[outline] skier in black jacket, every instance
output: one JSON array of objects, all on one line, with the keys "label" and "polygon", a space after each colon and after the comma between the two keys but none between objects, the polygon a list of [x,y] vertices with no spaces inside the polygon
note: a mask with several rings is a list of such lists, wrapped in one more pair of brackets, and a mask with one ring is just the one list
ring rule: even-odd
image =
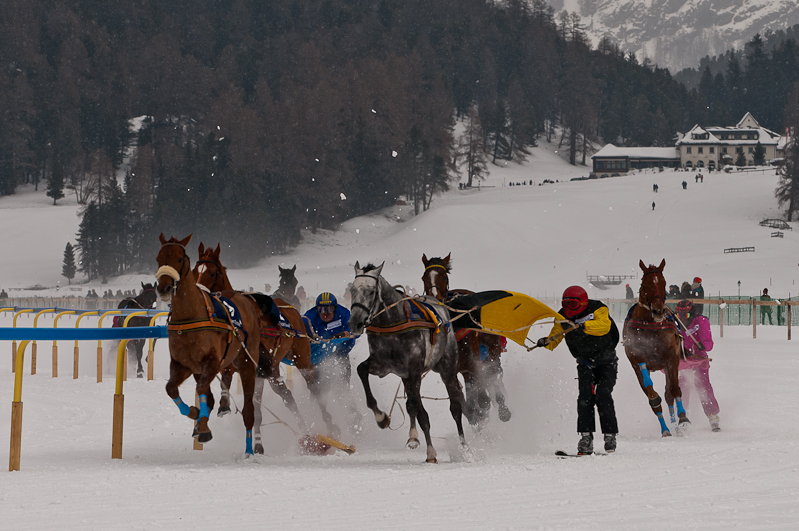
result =
[{"label": "skier in black jacket", "polygon": [[[597,300],[589,300],[586,291],[578,286],[571,286],[564,291],[562,298],[562,307],[558,313],[566,317],[574,325],[555,323],[548,337],[539,339],[536,345],[553,350],[564,337],[571,353],[577,360],[579,394],[578,399],[578,432],[582,435],[578,445],[578,455],[591,454],[593,450],[593,433],[595,429],[595,419],[594,406],[598,409],[603,435],[605,452],[615,452],[618,429],[612,393],[617,378],[618,360],[615,350],[619,340],[619,333],[606,305]],[[579,327],[559,337],[552,337],[573,326]]]}]

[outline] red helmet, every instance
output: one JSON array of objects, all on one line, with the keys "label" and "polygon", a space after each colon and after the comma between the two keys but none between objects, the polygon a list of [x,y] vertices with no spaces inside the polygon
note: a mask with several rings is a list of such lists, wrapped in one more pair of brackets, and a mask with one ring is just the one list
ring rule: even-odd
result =
[{"label": "red helmet", "polygon": [[581,286],[571,286],[565,290],[562,296],[562,305],[566,317],[572,317],[580,313],[585,310],[588,304],[588,298],[587,293]]}]

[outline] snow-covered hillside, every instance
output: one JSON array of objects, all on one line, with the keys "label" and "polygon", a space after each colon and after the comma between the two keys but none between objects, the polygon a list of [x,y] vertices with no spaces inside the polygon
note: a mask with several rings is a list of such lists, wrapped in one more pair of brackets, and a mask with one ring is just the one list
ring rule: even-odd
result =
[{"label": "snow-covered hillside", "polygon": [[740,49],[759,31],[785,29],[799,22],[799,4],[793,0],[550,0],[550,4],[557,10],[565,9],[580,14],[587,31],[596,44],[606,34],[625,51],[634,51],[641,61],[645,56],[662,67],[667,67],[674,73],[686,67],[696,67],[700,57],[720,54],[732,48]]},{"label": "snow-covered hillside", "polygon": [[[716,326],[711,376],[721,408],[722,432],[712,433],[696,399],[687,408],[694,427],[687,437],[664,438],[620,346],[619,379],[614,393],[620,427],[618,451],[614,455],[558,460],[553,451],[576,449],[576,369],[566,348],[528,352],[512,343],[502,358],[511,420],[502,424],[493,412],[489,427],[480,434],[467,425],[470,454],[461,455],[446,402],[425,400],[441,464],[424,465],[424,452],[405,450],[408,425],[395,407],[391,430],[380,431],[365,406],[360,381],[353,377],[351,395],[364,415],[359,429],[345,428],[342,440],[357,447],[355,455],[302,456],[292,432],[277,423],[263,427],[266,455],[244,460],[244,431],[240,415],[210,418],[214,439],[200,452],[191,450],[191,426],[164,393],[170,358],[165,341],[155,347],[155,381],[130,379],[126,384],[123,460],[110,460],[113,377],[95,384],[95,342],[81,342],[80,379],[68,377],[73,345],[60,341],[61,377],[51,378],[50,342],[40,342],[37,375],[30,376],[30,348],[26,357],[21,472],[0,472],[0,520],[4,529],[196,529],[201,526],[252,529],[558,529],[789,529],[795,527],[799,431],[790,408],[799,398],[799,360],[784,327],[759,327],[756,341],[747,327],[725,327],[723,339]],[[635,274],[639,258],[650,264],[666,259],[665,279],[673,284],[701,275],[707,293],[736,294],[739,279],[743,295],[755,295],[766,286],[776,298],[795,293],[797,233],[774,239],[759,220],[780,215],[772,194],[778,178],[773,174],[708,174],[701,185],[687,172],[648,173],[610,179],[570,181],[589,172],[564,163],[552,145],[533,149],[527,164],[495,168],[480,190],[452,191],[439,198],[428,212],[414,218],[402,207],[348,221],[339,230],[308,235],[297,249],[247,270],[230,270],[233,287],[276,285],[278,265],[297,265],[297,277],[312,297],[324,289],[340,294],[352,277],[354,261],[387,262],[383,272],[390,282],[421,289],[422,256],[453,255],[452,286],[480,290],[509,289],[548,299],[570,284],[582,284],[594,298],[622,298],[624,284],[602,292],[586,284],[586,274]],[[53,284],[58,281],[64,245],[78,229],[75,204],[51,207],[43,192],[0,199],[0,217],[7,228],[1,235],[3,288]],[[8,341],[0,346],[0,426],[9,426],[13,384]],[[379,404],[388,411],[400,379],[393,376],[371,380]],[[132,289],[152,277],[154,271],[90,285],[95,289]],[[303,413],[321,427],[304,384],[294,379],[294,390]],[[446,395],[439,379],[434,375],[425,378],[422,393],[426,398]],[[265,405],[290,424],[292,419],[277,396],[266,390]],[[351,354],[354,365],[369,356],[366,341],[360,338]],[[755,246],[755,253],[724,254],[724,247]],[[192,400],[193,384],[180,388],[184,401]],[[0,456],[8,455],[9,438],[0,438]],[[531,338],[546,334],[549,327],[533,327]],[[336,402],[331,409],[341,423],[345,417]],[[0,325],[10,326],[11,316],[0,313]],[[656,389],[663,390],[663,376],[654,374]],[[38,326],[50,326],[53,318],[44,315]],[[31,319],[22,317],[17,326],[31,326]],[[58,326],[75,323],[66,315]]]}]

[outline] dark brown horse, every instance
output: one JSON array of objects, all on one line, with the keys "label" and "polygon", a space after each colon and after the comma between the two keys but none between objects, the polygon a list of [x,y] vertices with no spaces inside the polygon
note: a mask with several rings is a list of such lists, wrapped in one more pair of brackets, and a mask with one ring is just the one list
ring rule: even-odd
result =
[{"label": "dark brown horse", "polygon": [[[280,377],[279,363],[284,359],[288,359],[297,367],[318,404],[323,418],[331,435],[336,438],[340,431],[327,410],[320,383],[312,364],[310,343],[302,317],[297,310],[282,300],[258,293],[244,293],[245,297],[261,308],[260,337],[260,352],[254,396],[255,403],[255,453],[263,453],[260,429],[262,417],[260,406],[264,387],[264,379],[268,380],[273,391],[282,399],[284,404],[294,415],[302,432],[307,434],[308,426],[300,413],[293,395]],[[220,245],[215,249],[207,248],[201,243],[198,250],[200,257],[195,266],[194,272],[199,282],[213,292],[233,289],[225,269],[220,260]],[[217,415],[222,416],[230,412],[229,391],[232,380],[232,371],[227,369],[222,372],[222,394]],[[278,311],[285,321],[281,327]],[[266,308],[273,303],[275,308]]]},{"label": "dark brown horse", "polygon": [[[171,311],[168,323],[170,358],[170,377],[165,389],[183,414],[196,421],[195,432],[199,442],[206,443],[213,438],[208,423],[209,412],[213,410],[214,400],[210,386],[219,371],[232,364],[241,376],[244,398],[242,415],[246,429],[246,454],[252,454],[252,432],[254,421],[253,395],[258,361],[260,316],[243,295],[234,293],[229,298],[236,308],[230,307],[222,301],[228,315],[226,319],[212,318],[212,297],[198,287],[185,247],[191,239],[191,235],[181,240],[171,238],[167,241],[162,233],[160,237],[161,248],[157,256],[156,290],[162,301],[171,302]],[[181,399],[178,386],[193,374],[201,407],[188,406]],[[240,320],[243,331],[236,329],[232,323]]]},{"label": "dark brown horse", "polygon": [[[506,423],[511,417],[511,413],[505,403],[504,389],[500,356],[502,351],[501,336],[473,331],[464,330],[457,333],[458,359],[458,371],[463,376],[465,384],[466,408],[470,422],[475,424],[488,420],[492,397],[497,404],[499,419]],[[425,295],[432,296],[443,302],[450,300],[463,294],[472,294],[472,291],[459,289],[449,290],[449,274],[451,270],[450,254],[443,258],[434,257],[429,259],[423,254],[422,261],[425,267],[422,277]]]},{"label": "dark brown horse", "polygon": [[[153,285],[141,283],[142,291],[135,297],[123,299],[118,305],[118,309],[149,310],[153,308],[157,300],[157,296]],[[141,339],[139,340],[130,340],[127,345],[128,352],[134,352],[137,362],[137,378],[144,378],[144,373],[142,361],[144,345],[146,340]],[[150,325],[151,317],[147,316],[140,317],[132,317],[128,323],[128,327],[145,327]],[[123,326],[125,320],[125,316],[116,316],[113,321],[113,327],[119,327]]]},{"label": "dark brown horse", "polygon": [[279,298],[291,305],[298,310],[301,310],[300,301],[296,294],[296,290],[298,283],[298,281],[295,275],[297,265],[295,265],[290,269],[278,266],[280,275],[279,282],[279,286],[272,296]]},{"label": "dark brown horse", "polygon": [[660,422],[663,437],[671,435],[663,414],[660,396],[655,392],[649,371],[663,370],[665,374],[666,382],[665,394],[672,422],[676,423],[673,405],[676,399],[679,418],[678,433],[680,428],[690,424],[682,404],[678,373],[680,354],[679,332],[674,321],[668,318],[669,311],[665,303],[667,295],[667,285],[663,275],[665,264],[665,258],[659,266],[649,265],[648,267],[640,260],[639,265],[643,273],[638,303],[632,307],[625,321],[623,333],[625,352],[633,367],[641,387],[648,398],[650,406]]}]

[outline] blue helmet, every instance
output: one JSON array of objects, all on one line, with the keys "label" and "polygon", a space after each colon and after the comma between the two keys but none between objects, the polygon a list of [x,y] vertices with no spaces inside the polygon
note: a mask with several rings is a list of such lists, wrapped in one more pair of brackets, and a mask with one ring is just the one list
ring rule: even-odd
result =
[{"label": "blue helmet", "polygon": [[323,292],[317,297],[316,302],[316,306],[337,306],[337,299],[332,293],[328,292]]}]

